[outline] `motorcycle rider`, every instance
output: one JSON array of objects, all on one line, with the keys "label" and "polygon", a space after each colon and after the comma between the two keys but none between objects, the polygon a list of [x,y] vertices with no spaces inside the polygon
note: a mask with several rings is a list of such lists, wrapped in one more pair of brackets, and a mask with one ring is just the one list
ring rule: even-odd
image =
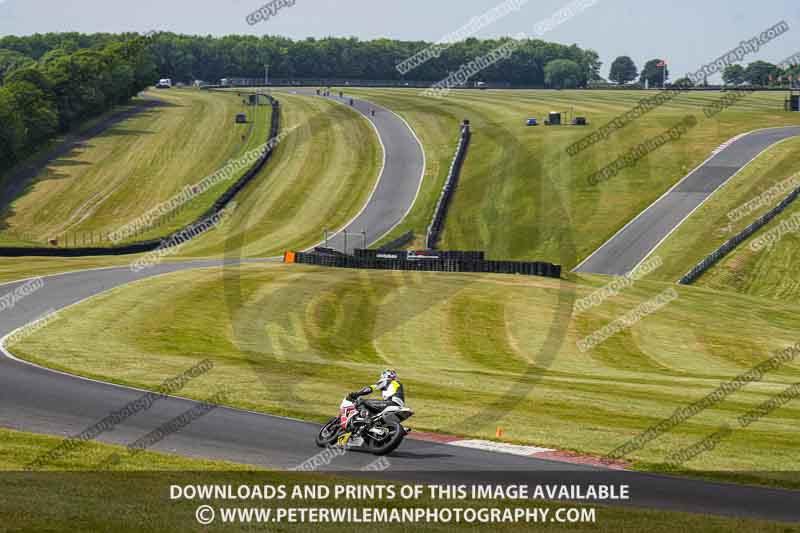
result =
[{"label": "motorcycle rider", "polygon": [[380,379],[373,385],[364,388],[356,392],[353,392],[348,395],[348,400],[355,402],[359,397],[368,395],[374,392],[381,391],[383,400],[361,400],[361,405],[374,415],[379,413],[391,406],[404,407],[404,391],[403,386],[398,379],[397,372],[392,369],[387,369],[381,373]]}]

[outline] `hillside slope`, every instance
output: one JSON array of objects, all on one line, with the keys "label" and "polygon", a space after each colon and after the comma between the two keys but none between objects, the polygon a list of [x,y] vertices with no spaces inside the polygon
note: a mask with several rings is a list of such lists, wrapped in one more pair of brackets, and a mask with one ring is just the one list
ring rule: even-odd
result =
[{"label": "hillside slope", "polygon": [[[454,150],[460,121],[471,119],[473,137],[460,182],[451,207],[440,246],[444,249],[484,249],[492,257],[511,259],[539,259],[574,267],[723,143],[741,133],[762,127],[800,124],[800,116],[783,111],[783,95],[776,93],[754,93],[711,119],[705,117],[704,108],[717,102],[723,94],[711,92],[681,94],[572,158],[566,151],[567,147],[638,104],[639,100],[657,93],[642,91],[454,91],[445,99],[420,97],[417,90],[358,90],[358,94],[389,107],[406,118],[422,140],[428,160],[428,171],[419,203],[393,237],[411,228],[422,236],[427,227]],[[589,183],[588,177],[650,138],[660,135],[689,115],[696,117],[698,124],[678,139],[664,145],[610,179],[595,185]],[[570,116],[587,116],[589,127],[525,127],[526,118],[537,117],[541,123],[551,110],[569,112]]]}]

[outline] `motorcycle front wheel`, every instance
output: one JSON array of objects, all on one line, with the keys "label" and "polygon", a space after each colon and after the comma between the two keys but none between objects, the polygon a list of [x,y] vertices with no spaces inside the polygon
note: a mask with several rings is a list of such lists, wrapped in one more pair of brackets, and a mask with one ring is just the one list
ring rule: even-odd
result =
[{"label": "motorcycle front wheel", "polygon": [[368,451],[376,455],[387,455],[396,449],[401,443],[405,435],[405,431],[399,423],[393,422],[388,422],[382,425],[387,431],[386,436],[378,440],[370,435],[368,442],[369,442]]},{"label": "motorcycle front wheel", "polygon": [[327,422],[320,430],[315,440],[316,445],[323,448],[331,446],[337,442],[340,426],[338,417],[334,417]]}]

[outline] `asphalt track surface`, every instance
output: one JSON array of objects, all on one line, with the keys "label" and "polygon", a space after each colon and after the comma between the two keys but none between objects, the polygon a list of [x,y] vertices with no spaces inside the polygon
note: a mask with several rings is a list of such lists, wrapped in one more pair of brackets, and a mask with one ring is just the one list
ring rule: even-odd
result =
[{"label": "asphalt track surface", "polygon": [[[376,457],[361,453],[348,453],[334,459],[324,470],[390,480],[441,483],[470,483],[617,482],[631,485],[632,505],[661,509],[800,522],[800,492],[722,484],[632,472],[615,472],[593,467],[407,439],[398,451],[389,456],[390,468],[380,473],[366,473],[358,471],[373,462]],[[0,358],[0,427],[64,436],[76,435],[141,397],[144,391],[81,378],[43,368],[14,359],[12,354],[5,352]],[[281,469],[294,468],[319,452],[312,441],[319,428],[317,424],[224,407],[219,407],[154,445],[151,450],[190,456],[225,460]],[[219,266],[224,263],[216,259],[157,265],[148,270],[133,273],[127,266],[74,272],[45,277],[44,286],[0,313],[0,338],[52,311],[61,309],[113,288],[149,277],[188,269]],[[157,400],[151,407],[123,420],[111,430],[100,434],[96,440],[113,444],[128,445],[197,405],[195,401],[174,397]],[[26,282],[22,280],[0,286],[0,295],[7,293]],[[335,414],[336,406],[331,405],[331,415]]]},{"label": "asphalt track surface", "polygon": [[[425,172],[425,160],[423,148],[409,125],[398,115],[388,109],[373,103],[354,98],[352,108],[362,114],[372,123],[379,135],[384,154],[383,168],[370,198],[362,211],[342,229],[331,228],[328,238],[327,246],[343,252],[351,252],[355,248],[362,248],[369,244],[377,241],[401,222],[414,203]],[[338,102],[342,105],[350,106],[350,97],[345,94],[343,98],[338,97],[340,91],[336,90],[327,98]],[[308,95],[316,95],[315,89],[304,88],[287,91]]]},{"label": "asphalt track surface", "polygon": [[800,135],[800,127],[781,127],[754,131],[738,138],[700,165],[660,198],[630,222],[574,269],[573,271],[622,276],[633,270],[697,208],[719,188],[762,152],[775,144],[788,138]]}]

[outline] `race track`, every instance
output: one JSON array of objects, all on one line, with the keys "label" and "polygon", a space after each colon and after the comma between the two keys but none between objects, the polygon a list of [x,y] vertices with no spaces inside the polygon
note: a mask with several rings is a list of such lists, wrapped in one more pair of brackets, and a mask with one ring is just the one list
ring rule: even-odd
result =
[{"label": "race track", "polygon": [[[602,470],[598,468],[408,439],[399,450],[390,456],[391,468],[374,476],[396,480],[444,483],[470,483],[613,482],[630,484],[635,505],[664,509],[800,521],[800,493],[729,485],[631,472]],[[0,426],[26,431],[67,436],[75,435],[140,397],[142,391],[71,376],[2,356],[0,360]],[[313,440],[319,426],[312,423],[228,408],[218,408],[155,445],[152,450],[279,468],[293,468],[318,452]],[[220,265],[221,261],[197,261],[155,267],[145,274],[132,272],[125,267],[76,272],[47,277],[43,288],[20,301],[12,310],[0,313],[0,336],[31,322],[51,309],[59,309],[101,292],[145,277],[188,269]],[[195,402],[178,398],[167,398],[154,403],[150,409],[136,414],[98,437],[100,441],[126,446],[188,410]],[[375,460],[373,456],[361,453],[349,453],[335,459],[326,469],[367,476],[357,471]],[[23,282],[15,282],[0,287],[4,293]],[[332,404],[330,413],[335,414],[336,406]]]},{"label": "race track", "polygon": [[[359,112],[371,122],[378,133],[384,153],[384,160],[381,174],[369,200],[361,212],[343,228],[330,228],[327,246],[343,252],[352,252],[355,247],[364,247],[364,233],[368,244],[378,241],[382,237],[399,224],[413,205],[425,172],[425,158],[423,149],[410,126],[398,115],[383,107],[373,103],[354,98],[352,108]],[[329,99],[339,102],[343,105],[350,106],[350,97],[345,94],[344,98],[339,98],[336,90]],[[291,92],[308,95],[315,95],[315,89],[297,89]]]},{"label": "race track", "polygon": [[696,209],[720,187],[762,152],[777,143],[788,138],[800,135],[800,126],[758,130],[738,137],[695,169],[665,194],[626,225],[616,234],[577,266],[573,271],[622,276],[634,269]]},{"label": "race track", "polygon": [[[800,493],[730,485],[623,471],[615,472],[584,466],[408,439],[389,459],[391,467],[384,472],[369,474],[357,471],[375,460],[373,456],[351,452],[335,459],[327,469],[388,479],[445,483],[498,482],[557,482],[586,480],[630,483],[635,505],[664,509],[793,521],[800,521]],[[11,354],[0,357],[0,427],[65,436],[77,434],[142,396],[142,391],[75,377],[15,360]],[[228,408],[218,408],[155,445],[152,450],[279,468],[293,468],[320,451],[313,444],[317,424]],[[159,265],[137,274],[124,267],[81,271],[45,277],[44,286],[0,314],[0,338],[53,310],[61,309],[97,294],[146,277],[184,270],[222,265],[222,261],[208,260]],[[174,397],[158,400],[150,409],[138,413],[98,436],[99,441],[127,445],[188,410],[196,402]],[[423,162],[414,164],[386,166],[365,213],[389,213],[384,225],[375,224],[374,236],[394,224],[393,220],[407,211],[414,196],[401,195],[390,207],[392,196],[377,195],[385,178],[394,185],[407,182],[406,193],[417,187]],[[388,134],[392,120],[386,111],[386,119],[374,122],[388,153],[412,154],[413,136],[395,136]],[[11,291],[24,281],[0,285],[0,295]]]}]

